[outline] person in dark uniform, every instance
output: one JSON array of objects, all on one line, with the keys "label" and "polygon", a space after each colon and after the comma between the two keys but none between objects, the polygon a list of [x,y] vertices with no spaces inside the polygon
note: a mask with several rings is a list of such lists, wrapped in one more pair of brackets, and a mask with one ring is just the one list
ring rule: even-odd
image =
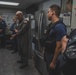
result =
[{"label": "person in dark uniform", "polygon": [[4,48],[5,46],[5,33],[6,27],[7,27],[5,22],[2,18],[2,16],[0,16],[0,44],[1,48]]},{"label": "person in dark uniform", "polygon": [[18,52],[17,39],[15,30],[17,26],[17,20],[16,16],[14,17],[13,18],[13,22],[14,22],[11,26],[10,30],[12,31],[12,34],[10,38],[12,41],[13,48],[14,52],[13,50],[12,54]]},{"label": "person in dark uniform", "polygon": [[58,61],[60,55],[62,51],[62,47],[65,47],[63,46],[66,38],[67,32],[65,24],[61,21],[60,21],[59,17],[61,10],[61,8],[57,5],[53,4],[55,5],[50,6],[49,10],[48,8],[48,13],[47,14],[48,18],[51,22],[46,28],[44,32],[45,36],[45,43],[44,47],[45,47],[44,57],[46,64],[49,75],[61,75],[60,63],[59,59]]},{"label": "person in dark uniform", "polygon": [[24,19],[23,14],[21,11],[17,11],[16,14],[18,21],[19,21],[17,29],[15,30],[17,33],[18,38],[18,42],[19,54],[21,58],[21,60],[16,62],[18,63],[22,63],[22,65],[20,67],[21,69],[28,65],[28,52],[29,48],[28,50],[29,46],[29,40],[28,35],[29,37],[28,33],[29,29],[29,22]]}]

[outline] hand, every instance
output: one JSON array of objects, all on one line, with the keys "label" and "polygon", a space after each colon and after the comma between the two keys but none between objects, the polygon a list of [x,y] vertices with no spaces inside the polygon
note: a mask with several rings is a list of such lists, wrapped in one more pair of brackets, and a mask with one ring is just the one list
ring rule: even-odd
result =
[{"label": "hand", "polygon": [[15,32],[18,33],[18,31],[19,30],[15,29]]},{"label": "hand", "polygon": [[2,29],[0,29],[0,32],[2,32]]},{"label": "hand", "polygon": [[17,34],[14,34],[10,36],[14,37],[17,36],[15,35]]},{"label": "hand", "polygon": [[14,37],[10,37],[10,40],[14,39],[12,38]]},{"label": "hand", "polygon": [[50,67],[51,69],[55,69],[55,64],[51,62]]},{"label": "hand", "polygon": [[10,39],[13,39],[16,35],[17,34],[12,34],[14,35],[11,35]]}]

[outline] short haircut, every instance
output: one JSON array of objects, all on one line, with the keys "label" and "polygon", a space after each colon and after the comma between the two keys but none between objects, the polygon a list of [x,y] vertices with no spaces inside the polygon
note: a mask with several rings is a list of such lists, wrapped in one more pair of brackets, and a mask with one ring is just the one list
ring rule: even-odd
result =
[{"label": "short haircut", "polygon": [[23,15],[23,12],[21,11],[17,11],[16,14],[20,14]]},{"label": "short haircut", "polygon": [[51,6],[50,5],[50,9],[54,11],[57,17],[59,17],[61,11],[61,7],[55,4]]}]

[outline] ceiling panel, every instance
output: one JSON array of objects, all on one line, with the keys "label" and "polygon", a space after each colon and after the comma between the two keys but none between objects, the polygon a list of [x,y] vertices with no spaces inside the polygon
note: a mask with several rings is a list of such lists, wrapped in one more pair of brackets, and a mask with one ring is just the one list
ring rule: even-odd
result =
[{"label": "ceiling panel", "polygon": [[[43,0],[11,0],[11,2],[19,2],[20,3],[19,6],[10,6],[4,5],[0,5],[0,7],[13,8],[21,9],[25,9],[29,6],[33,4],[38,3],[42,1],[45,1]],[[10,0],[0,0],[1,1],[9,1],[10,3]]]},{"label": "ceiling panel", "polygon": [[9,1],[14,2],[21,2],[23,0],[0,0],[1,1],[6,1],[11,2]]}]

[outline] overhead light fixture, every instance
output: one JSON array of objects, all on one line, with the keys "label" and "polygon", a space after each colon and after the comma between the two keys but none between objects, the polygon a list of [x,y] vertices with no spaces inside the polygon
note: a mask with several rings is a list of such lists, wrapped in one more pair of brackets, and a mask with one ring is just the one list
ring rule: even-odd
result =
[{"label": "overhead light fixture", "polygon": [[12,2],[0,1],[1,6],[2,5],[6,5],[17,6],[20,4],[18,3]]}]

